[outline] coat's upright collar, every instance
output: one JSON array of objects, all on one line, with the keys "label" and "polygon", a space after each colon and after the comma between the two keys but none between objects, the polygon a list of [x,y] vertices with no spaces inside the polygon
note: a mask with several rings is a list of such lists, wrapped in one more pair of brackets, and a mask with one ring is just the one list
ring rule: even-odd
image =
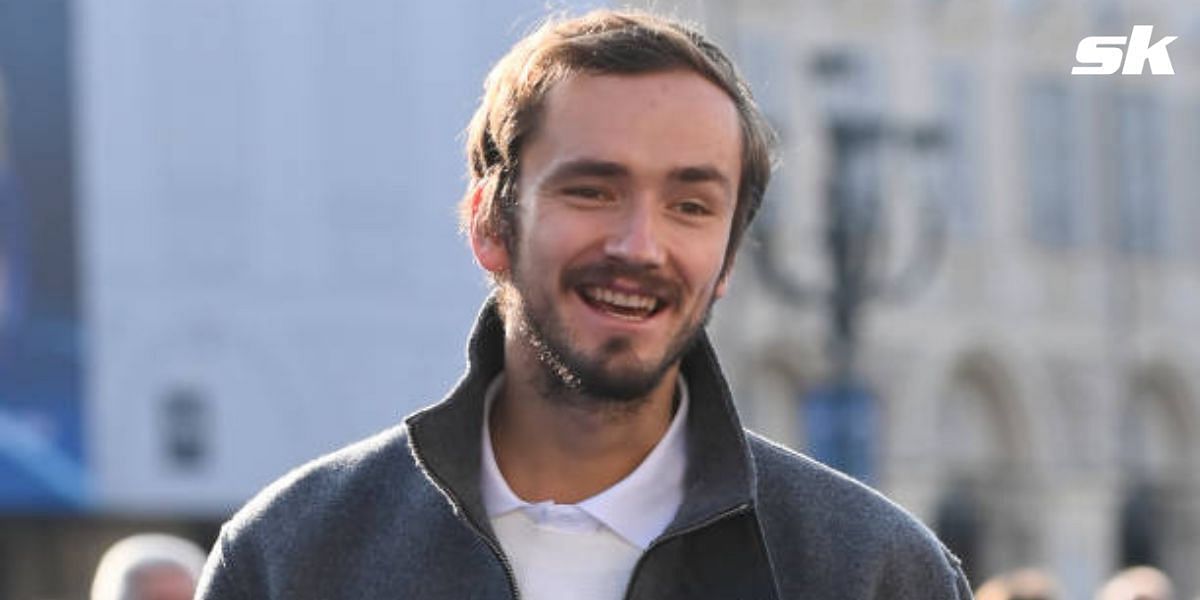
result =
[{"label": "coat's upright collar", "polygon": [[[417,460],[456,506],[479,528],[490,535],[491,531],[480,493],[480,440],[485,392],[488,384],[504,367],[504,326],[494,296],[481,309],[467,347],[468,368],[454,389],[442,402],[409,417],[406,422],[410,432],[411,446]],[[755,495],[755,482],[752,459],[726,383],[707,334],[702,333],[694,346],[683,358],[681,370],[688,382],[691,401],[687,426],[688,465],[685,480],[685,497],[676,517],[664,535],[690,528],[743,505],[752,505]]]}]

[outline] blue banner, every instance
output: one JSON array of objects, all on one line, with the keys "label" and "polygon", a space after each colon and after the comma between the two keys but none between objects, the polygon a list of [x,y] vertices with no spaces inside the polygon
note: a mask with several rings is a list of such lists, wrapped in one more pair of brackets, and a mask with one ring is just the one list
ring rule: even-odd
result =
[{"label": "blue banner", "polygon": [[19,2],[0,0],[0,512],[15,513],[57,512],[78,509],[86,504],[79,314],[72,168],[70,92],[67,53],[67,2]]}]

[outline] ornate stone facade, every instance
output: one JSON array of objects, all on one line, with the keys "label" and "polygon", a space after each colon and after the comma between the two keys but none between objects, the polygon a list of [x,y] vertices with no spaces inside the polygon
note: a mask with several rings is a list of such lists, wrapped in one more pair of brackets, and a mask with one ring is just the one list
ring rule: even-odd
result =
[{"label": "ornate stone facade", "polygon": [[[733,48],[782,136],[782,161],[761,226],[775,228],[774,258],[793,278],[827,290],[830,277],[822,262],[824,177],[833,158],[823,130],[832,110],[857,111],[896,123],[936,122],[947,133],[932,179],[920,179],[922,164],[902,150],[883,150],[875,177],[895,246],[882,254],[902,258],[918,227],[914,215],[923,194],[939,194],[949,238],[934,278],[921,292],[902,301],[874,303],[867,309],[857,366],[878,399],[876,485],[935,527],[964,555],[975,580],[1025,565],[1047,568],[1059,578],[1070,598],[1088,598],[1109,574],[1125,563],[1154,562],[1169,573],[1186,599],[1200,590],[1200,378],[1200,172],[1200,76],[1200,11],[1193,2],[1058,1],[956,2],[926,0],[799,2],[741,0],[700,4],[687,9]],[[829,377],[825,308],[819,303],[788,305],[768,286],[747,249],[735,271],[735,282],[717,314],[713,329],[749,425],[804,450],[805,395]],[[1154,38],[1180,36],[1169,48],[1176,76],[1071,77],[1077,43],[1089,35],[1127,35],[1134,24],[1155,24]],[[813,73],[813,63],[830,53],[849,58],[855,71],[839,92]]]}]

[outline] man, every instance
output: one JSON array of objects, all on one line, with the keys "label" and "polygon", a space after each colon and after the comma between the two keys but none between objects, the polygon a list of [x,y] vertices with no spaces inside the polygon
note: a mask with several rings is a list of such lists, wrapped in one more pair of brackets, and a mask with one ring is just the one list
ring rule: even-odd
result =
[{"label": "man", "polygon": [[197,578],[204,563],[204,552],[197,546],[188,540],[165,534],[138,534],[118,541],[105,552],[97,568],[90,594],[90,600],[188,600],[193,597]]},{"label": "man", "polygon": [[800,598],[957,599],[971,596],[957,563],[927,530],[876,492],[742,430],[704,328],[713,303],[724,293],[737,246],[761,199],[769,174],[769,130],[727,58],[708,40],[678,24],[641,13],[599,11],[580,18],[548,23],[515,46],[493,69],[467,136],[471,183],[463,205],[464,224],[475,256],[497,287],[470,339],[468,372],[444,402],[411,416],[401,426],[297,470],[261,494],[227,524],[207,566],[199,598],[304,598],[749,599]]}]

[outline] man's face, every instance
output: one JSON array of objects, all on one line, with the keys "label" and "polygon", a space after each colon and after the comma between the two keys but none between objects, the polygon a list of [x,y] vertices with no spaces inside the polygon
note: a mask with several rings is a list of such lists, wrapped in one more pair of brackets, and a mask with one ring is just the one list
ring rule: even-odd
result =
[{"label": "man's face", "polygon": [[723,266],[736,204],[741,162],[741,139],[737,109],[722,90],[700,76],[683,70],[639,75],[577,75],[560,82],[548,93],[537,129],[520,154],[516,239],[510,250],[492,248],[494,256],[479,256],[485,267],[508,275],[502,276],[507,316],[558,380],[591,396],[625,401],[645,396],[664,376],[703,327],[712,304],[724,291]]}]

